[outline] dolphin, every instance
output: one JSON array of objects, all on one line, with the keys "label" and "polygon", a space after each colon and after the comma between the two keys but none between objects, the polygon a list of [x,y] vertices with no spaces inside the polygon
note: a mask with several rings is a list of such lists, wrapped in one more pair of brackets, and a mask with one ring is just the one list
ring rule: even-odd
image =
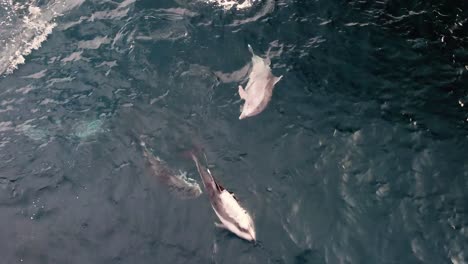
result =
[{"label": "dolphin", "polygon": [[182,172],[177,173],[167,165],[167,163],[162,160],[158,157],[153,155],[147,147],[144,141],[141,140],[140,145],[142,148],[144,158],[145,157],[150,169],[151,173],[156,176],[162,182],[168,186],[170,191],[177,196],[182,199],[192,199],[196,198],[201,195],[202,191],[198,183],[194,180],[186,176],[186,173]]},{"label": "dolphin", "polygon": [[215,223],[216,227],[224,228],[232,232],[241,238],[250,241],[256,241],[256,234],[254,224],[252,219],[248,212],[240,205],[236,197],[215,181],[209,169],[208,169],[199,162],[197,157],[192,153],[190,153],[193,160],[202,179],[204,185],[209,197],[212,207],[221,223]]},{"label": "dolphin", "polygon": [[239,95],[242,100],[245,100],[239,119],[242,119],[256,115],[263,111],[266,107],[271,99],[274,85],[280,81],[283,76],[276,77],[271,72],[270,64],[271,64],[268,54],[266,59],[261,58],[254,53],[252,48],[249,43],[248,48],[252,55],[252,68],[249,76],[249,80],[246,86],[245,91],[241,85],[239,85],[238,90]]}]

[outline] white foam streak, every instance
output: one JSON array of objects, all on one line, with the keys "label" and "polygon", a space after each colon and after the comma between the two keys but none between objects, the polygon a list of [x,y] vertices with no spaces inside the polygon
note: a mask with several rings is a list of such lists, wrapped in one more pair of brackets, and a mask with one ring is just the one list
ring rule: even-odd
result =
[{"label": "white foam streak", "polygon": [[[4,59],[0,60],[0,63],[5,63],[1,60],[7,60],[4,65],[5,66],[0,66],[0,73],[2,73],[2,67],[4,67],[5,74],[9,74],[19,67],[17,66],[25,62],[24,56],[29,55],[32,51],[37,49],[41,47],[42,42],[46,40],[48,36],[56,25],[55,23],[48,23],[36,18],[38,12],[37,7],[29,7],[31,14],[23,19],[25,27],[23,34],[17,37],[18,40],[23,39],[20,43],[23,43],[23,45],[20,44],[17,50],[13,52],[12,48],[10,54],[11,55],[5,54]],[[9,46],[14,46],[16,41],[12,40]],[[29,42],[26,40],[30,38],[31,39]],[[8,50],[5,52],[8,53]]]},{"label": "white foam streak", "polygon": [[6,10],[6,16],[0,17],[0,75],[5,74],[10,74],[22,64],[25,63],[25,56],[29,55],[32,51],[39,49],[48,36],[56,26],[55,18],[61,15],[65,12],[80,5],[85,0],[60,0],[50,3],[42,8],[33,4],[34,1],[23,4],[15,3],[12,1],[0,0],[0,7]]},{"label": "white foam streak", "polygon": [[238,10],[250,8],[256,0],[246,0],[241,3],[238,2],[240,1],[232,0],[205,0],[205,2],[218,5],[222,7],[226,10],[230,10],[230,9],[234,8]]}]

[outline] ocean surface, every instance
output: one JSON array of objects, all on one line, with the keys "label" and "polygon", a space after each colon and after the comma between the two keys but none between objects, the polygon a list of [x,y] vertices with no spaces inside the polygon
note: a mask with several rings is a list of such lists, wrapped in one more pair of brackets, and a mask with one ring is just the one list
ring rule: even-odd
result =
[{"label": "ocean surface", "polygon": [[[259,263],[400,264],[405,263],[468,264],[468,1],[397,0],[255,0],[242,2],[199,0],[0,0],[0,264],[23,263],[41,264],[52,263]],[[160,157],[189,184],[202,184],[193,163],[182,152],[194,146],[204,151],[212,174],[228,189],[233,191],[255,220],[258,243],[250,243],[214,226],[216,218],[205,192],[192,200],[180,197],[150,172],[139,144],[142,137],[154,156]],[[238,121],[241,103],[236,87],[245,84],[251,57],[247,45],[264,58],[269,50],[273,75],[283,75],[266,110],[254,117]]]}]

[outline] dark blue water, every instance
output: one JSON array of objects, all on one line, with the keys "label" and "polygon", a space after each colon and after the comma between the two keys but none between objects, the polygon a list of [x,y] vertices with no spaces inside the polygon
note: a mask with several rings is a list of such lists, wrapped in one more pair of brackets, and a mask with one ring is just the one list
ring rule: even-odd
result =
[{"label": "dark blue water", "polygon": [[[196,0],[134,1],[0,1],[0,263],[448,263],[457,264],[468,263],[468,77],[468,5],[466,1],[342,1],[266,0],[253,2],[252,7],[238,10]],[[206,194],[194,199],[181,199],[151,175],[138,144],[140,135],[145,135],[151,149],[174,169],[187,172],[188,177],[199,180],[195,166],[180,153],[194,145],[205,150],[212,173],[233,192],[254,217],[259,243],[254,245],[214,226],[216,219]],[[258,116],[238,121],[240,101],[236,90],[251,59],[247,44],[263,57],[270,48],[273,74],[285,76],[277,85],[267,108]]]}]

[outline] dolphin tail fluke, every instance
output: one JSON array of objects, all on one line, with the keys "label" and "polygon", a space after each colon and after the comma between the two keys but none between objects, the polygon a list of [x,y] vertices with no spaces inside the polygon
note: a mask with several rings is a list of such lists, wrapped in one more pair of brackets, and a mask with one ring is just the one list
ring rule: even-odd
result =
[{"label": "dolphin tail fluke", "polygon": [[255,55],[255,54],[250,44],[248,44],[248,47],[249,51],[253,54],[251,55]]},{"label": "dolphin tail fluke", "polygon": [[144,155],[147,156],[152,152],[148,149],[147,143],[146,145],[146,141],[148,141],[148,137],[145,135],[140,135],[139,138],[139,144],[142,150]]},{"label": "dolphin tail fluke", "polygon": [[[215,192],[219,193],[225,190],[223,186],[218,183],[214,178],[211,173],[210,170],[200,163],[196,155],[192,153],[192,158],[196,165],[198,171],[202,179],[204,185],[208,192],[208,193],[212,193]],[[206,157],[205,155],[205,159],[206,161]]]},{"label": "dolphin tail fluke", "polygon": [[146,146],[145,140],[146,142],[148,138],[146,135],[141,135],[139,136],[140,146],[145,148]]},{"label": "dolphin tail fluke", "polygon": [[191,153],[191,157],[195,164],[205,187],[208,191],[213,190],[219,189],[218,185],[211,174],[209,170],[205,166],[200,163],[196,155],[192,152]]}]

